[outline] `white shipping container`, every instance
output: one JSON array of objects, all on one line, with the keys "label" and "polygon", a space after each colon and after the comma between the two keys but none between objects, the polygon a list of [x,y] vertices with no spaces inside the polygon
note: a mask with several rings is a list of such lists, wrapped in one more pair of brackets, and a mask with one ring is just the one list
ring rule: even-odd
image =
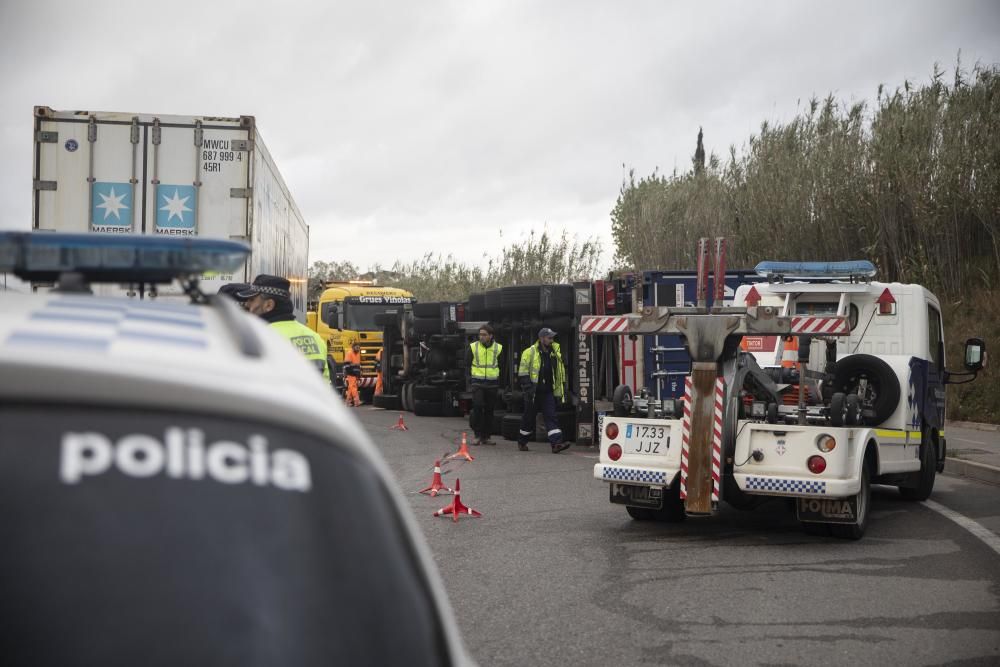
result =
[{"label": "white shipping container", "polygon": [[[253,250],[243,270],[232,275],[205,276],[202,289],[209,294],[226,282],[249,282],[260,272],[289,278],[297,317],[303,317],[306,306],[308,249],[308,227],[259,135],[252,115],[235,118],[54,110],[39,105],[34,114],[33,228],[42,231],[190,235],[245,241]],[[180,288],[174,285],[158,294],[177,294]]]}]

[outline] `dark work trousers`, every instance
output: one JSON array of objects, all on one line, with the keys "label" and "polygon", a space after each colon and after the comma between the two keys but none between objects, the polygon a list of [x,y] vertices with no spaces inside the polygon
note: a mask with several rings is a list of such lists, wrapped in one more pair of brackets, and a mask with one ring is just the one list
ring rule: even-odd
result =
[{"label": "dark work trousers", "polygon": [[563,440],[563,434],[559,427],[556,415],[556,398],[552,392],[535,391],[534,400],[529,402],[526,397],[519,433],[518,444],[526,444],[535,432],[537,410],[542,411],[549,441],[551,445],[560,444]]},{"label": "dark work trousers", "polygon": [[480,440],[487,440],[491,437],[494,417],[494,411],[498,394],[498,387],[493,385],[474,384],[472,385],[473,395],[473,405],[470,417],[470,427]]}]

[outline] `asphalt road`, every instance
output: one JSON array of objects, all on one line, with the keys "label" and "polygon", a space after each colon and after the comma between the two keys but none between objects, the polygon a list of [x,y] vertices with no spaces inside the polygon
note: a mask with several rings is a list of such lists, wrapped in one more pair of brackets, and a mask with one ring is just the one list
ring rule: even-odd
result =
[{"label": "asphalt road", "polygon": [[[463,502],[484,513],[482,520],[463,516],[458,524],[431,515],[451,497],[431,498],[414,493],[429,483],[434,458],[457,448],[463,426],[461,419],[407,417],[408,432],[389,430],[398,414],[365,407],[356,411],[385,456],[406,494],[437,560],[470,651],[482,665],[721,665],[1000,664],[1000,487],[940,475],[930,504],[901,501],[895,489],[875,486],[872,519],[865,539],[855,542],[805,535],[784,502],[776,500],[750,513],[724,507],[715,517],[674,524],[635,522],[608,501],[607,485],[591,477],[596,451],[574,447],[558,456],[534,442],[530,453],[517,452],[515,444],[498,438],[498,447],[472,447],[475,462],[449,465],[445,483],[461,477]],[[933,508],[939,508],[966,523],[965,527]]]},{"label": "asphalt road", "polygon": [[948,455],[976,463],[1000,467],[1000,430],[985,431],[972,429],[952,424],[948,424],[945,429],[948,448]]}]

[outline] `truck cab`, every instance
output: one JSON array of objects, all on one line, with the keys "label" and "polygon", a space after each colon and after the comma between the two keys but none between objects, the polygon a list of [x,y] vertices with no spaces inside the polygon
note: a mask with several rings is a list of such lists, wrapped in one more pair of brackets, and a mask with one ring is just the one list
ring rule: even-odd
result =
[{"label": "truck cab", "polygon": [[360,344],[361,364],[361,374],[358,384],[363,400],[369,401],[374,391],[377,378],[376,368],[377,356],[382,347],[382,325],[376,320],[380,315],[396,313],[411,307],[415,300],[411,293],[403,289],[377,286],[371,281],[328,282],[317,303],[315,329],[328,343],[330,362],[335,385],[341,387],[343,380],[343,369],[346,352],[356,340]]}]

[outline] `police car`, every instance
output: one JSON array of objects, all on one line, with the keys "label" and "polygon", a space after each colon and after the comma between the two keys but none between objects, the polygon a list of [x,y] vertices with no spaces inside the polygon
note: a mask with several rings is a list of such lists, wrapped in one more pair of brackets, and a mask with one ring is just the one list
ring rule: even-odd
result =
[{"label": "police car", "polygon": [[[207,270],[232,271],[241,268],[249,249],[239,243],[198,239],[1,233],[0,269],[30,281],[55,281],[57,290],[31,293],[0,292],[0,573],[1,654],[7,664],[467,664],[469,660],[430,554],[370,438],[334,397],[329,387],[298,351],[224,297],[200,295],[196,277]],[[98,297],[89,293],[93,283],[160,283],[180,279],[195,305],[178,301]]]}]

